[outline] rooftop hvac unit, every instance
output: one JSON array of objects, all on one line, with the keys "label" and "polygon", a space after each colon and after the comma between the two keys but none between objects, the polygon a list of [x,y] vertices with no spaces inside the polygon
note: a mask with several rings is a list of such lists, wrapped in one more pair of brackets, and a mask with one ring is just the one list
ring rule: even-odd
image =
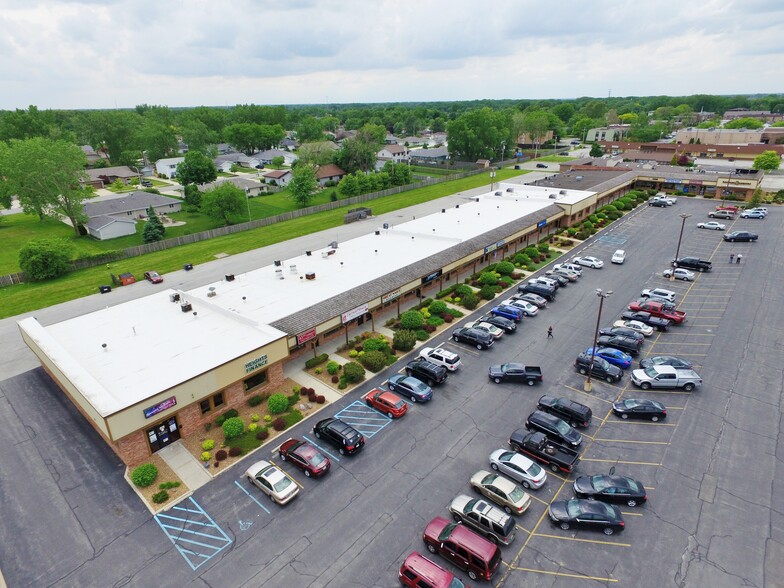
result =
[{"label": "rooftop hvac unit", "polygon": [[338,242],[336,241],[332,241],[331,243],[330,241],[329,247],[332,249],[337,249],[338,247]]},{"label": "rooftop hvac unit", "polygon": [[235,275],[233,274],[226,274],[225,276],[225,280],[228,282],[234,281],[235,277]]},{"label": "rooftop hvac unit", "polygon": [[309,272],[305,274],[305,278],[308,280],[314,280],[316,279],[316,275],[315,272]]},{"label": "rooftop hvac unit", "polygon": [[322,258],[327,258],[329,255],[330,254],[326,251],[322,251]]},{"label": "rooftop hvac unit", "polygon": [[284,279],[283,272],[283,270],[281,269],[276,269],[275,272],[275,277],[278,279]]},{"label": "rooftop hvac unit", "polygon": [[180,294],[178,293],[172,293],[174,294],[170,294],[169,299],[170,297],[170,302],[174,303],[180,301]]},{"label": "rooftop hvac unit", "polygon": [[550,194],[549,197],[549,199],[556,199],[557,197],[557,195],[555,194]]},{"label": "rooftop hvac unit", "polygon": [[184,301],[181,305],[181,309],[183,313],[186,313],[191,311],[192,309],[192,305],[188,301]]},{"label": "rooftop hvac unit", "polygon": [[289,267],[291,275],[292,274],[297,274],[297,267],[295,264],[291,264]]},{"label": "rooftop hvac unit", "polygon": [[567,191],[565,190],[560,190],[559,194],[562,195],[566,195],[567,193]]}]

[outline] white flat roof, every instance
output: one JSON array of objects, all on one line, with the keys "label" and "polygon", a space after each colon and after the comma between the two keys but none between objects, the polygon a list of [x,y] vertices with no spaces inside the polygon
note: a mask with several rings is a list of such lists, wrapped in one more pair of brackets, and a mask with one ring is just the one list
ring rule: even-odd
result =
[{"label": "white flat roof", "polygon": [[[308,255],[303,251],[292,251],[292,256],[281,261],[281,267],[271,265],[180,294],[197,312],[182,313],[179,303],[170,302],[170,289],[43,328],[33,317],[19,321],[20,327],[36,342],[102,416],[110,415],[287,335],[270,324],[444,250],[558,202],[571,203],[585,198],[594,192],[500,183],[495,191],[473,198],[457,207],[406,222],[337,244],[336,250],[325,243],[325,247]],[[315,279],[305,279],[305,273],[315,273]]]}]

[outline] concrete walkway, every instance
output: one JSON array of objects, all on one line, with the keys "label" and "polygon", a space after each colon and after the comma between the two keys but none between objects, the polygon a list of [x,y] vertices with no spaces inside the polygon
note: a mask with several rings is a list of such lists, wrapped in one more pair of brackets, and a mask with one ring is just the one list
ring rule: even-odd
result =
[{"label": "concrete walkway", "polygon": [[180,442],[176,442],[158,451],[157,453],[175,473],[190,490],[193,492],[213,479],[212,478],[201,463],[192,455],[190,454]]}]

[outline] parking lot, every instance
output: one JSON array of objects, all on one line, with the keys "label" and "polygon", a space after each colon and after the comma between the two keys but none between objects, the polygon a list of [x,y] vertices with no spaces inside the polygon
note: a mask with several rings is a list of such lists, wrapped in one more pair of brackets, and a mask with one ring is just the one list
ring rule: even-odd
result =
[{"label": "parking lot", "polygon": [[[574,253],[604,259],[603,270],[584,269],[582,279],[560,290],[556,301],[484,352],[448,339],[449,331],[432,341],[460,354],[464,366],[435,390],[432,402],[411,404],[405,417],[393,421],[359,401],[361,394],[387,380],[390,369],[318,416],[337,414],[364,432],[367,446],[355,457],[341,456],[328,445],[321,445],[334,464],[325,479],[309,479],[289,464],[280,462],[273,447],[262,448],[257,459],[272,459],[302,487],[299,497],[282,508],[257,491],[242,475],[253,457],[215,479],[187,501],[151,520],[140,513],[132,495],[105,497],[99,469],[81,491],[81,507],[66,511],[40,506],[47,522],[74,537],[66,562],[47,554],[47,565],[33,577],[20,566],[10,566],[9,586],[41,584],[108,585],[184,586],[200,579],[209,585],[290,586],[396,586],[399,563],[413,550],[425,552],[420,533],[434,516],[449,516],[447,506],[458,493],[472,494],[468,480],[475,471],[489,468],[488,456],[495,448],[506,447],[509,434],[521,426],[542,394],[568,397],[593,408],[593,419],[581,446],[582,461],[568,477],[549,472],[544,488],[532,491],[533,504],[517,521],[517,538],[503,550],[503,563],[491,583],[498,586],[775,586],[782,575],[782,522],[774,506],[782,478],[777,455],[781,413],[781,355],[784,338],[781,281],[783,213],[775,208],[765,221],[738,219],[728,229],[760,232],[758,243],[723,243],[720,232],[695,229],[715,202],[682,198],[674,208],[640,208]],[[595,288],[614,291],[603,305],[602,326],[609,326],[644,287],[674,289],[678,308],[687,312],[686,323],[648,337],[637,360],[650,355],[676,355],[693,361],[705,384],[693,392],[637,389],[626,374],[617,385],[595,380],[589,394],[572,365],[576,355],[591,346],[599,304]],[[621,508],[627,527],[613,536],[587,531],[562,530],[549,522],[546,509],[553,500],[571,498],[575,475],[606,473],[611,467],[644,483],[649,499],[645,505]],[[8,407],[25,415],[27,378],[35,378],[38,399],[50,406],[51,427],[66,406],[55,400],[58,394],[36,370],[1,387]],[[675,253],[683,212],[693,215],[685,223],[680,253],[712,260],[714,268],[691,282],[669,282],[660,275]],[[542,366],[544,383],[531,387],[514,383],[493,384],[487,377],[487,366],[510,361]],[[622,420],[612,414],[611,403],[623,398],[651,398],[667,405],[667,418],[660,422]],[[58,470],[65,477],[91,455],[89,428],[75,426],[70,442],[79,450],[57,452]],[[4,532],[4,557],[35,558],[33,546]],[[47,484],[51,505],[74,489],[58,480]],[[294,427],[289,434],[315,442],[311,419]],[[3,466],[14,462],[24,475],[34,475],[35,454],[29,466],[3,456]],[[614,250],[627,251],[627,261],[622,266],[608,264]],[[123,499],[131,505],[132,514],[112,515],[111,505],[122,508]],[[76,523],[89,519],[89,511],[101,513],[101,526]],[[15,451],[32,445],[45,452],[44,439],[34,439]],[[742,264],[728,264],[729,253],[744,255]],[[14,511],[5,492],[2,515]],[[42,534],[36,521],[28,523],[35,536]],[[106,455],[97,467],[113,469]],[[552,325],[554,337],[547,339],[547,326]],[[402,369],[409,356],[392,368]]]}]

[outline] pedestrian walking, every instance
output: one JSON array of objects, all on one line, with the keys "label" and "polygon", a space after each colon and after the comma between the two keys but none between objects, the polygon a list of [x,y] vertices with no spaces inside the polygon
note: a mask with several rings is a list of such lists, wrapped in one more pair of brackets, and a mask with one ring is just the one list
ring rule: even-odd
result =
[{"label": "pedestrian walking", "polygon": [[740,264],[741,263],[742,255],[743,254],[738,254],[736,258],[736,264]]},{"label": "pedestrian walking", "polygon": [[734,254],[731,253],[729,257],[729,263],[732,264],[733,264],[734,258]]},{"label": "pedestrian walking", "polygon": [[551,326],[549,326],[547,332],[547,338],[553,338],[553,327]]}]

